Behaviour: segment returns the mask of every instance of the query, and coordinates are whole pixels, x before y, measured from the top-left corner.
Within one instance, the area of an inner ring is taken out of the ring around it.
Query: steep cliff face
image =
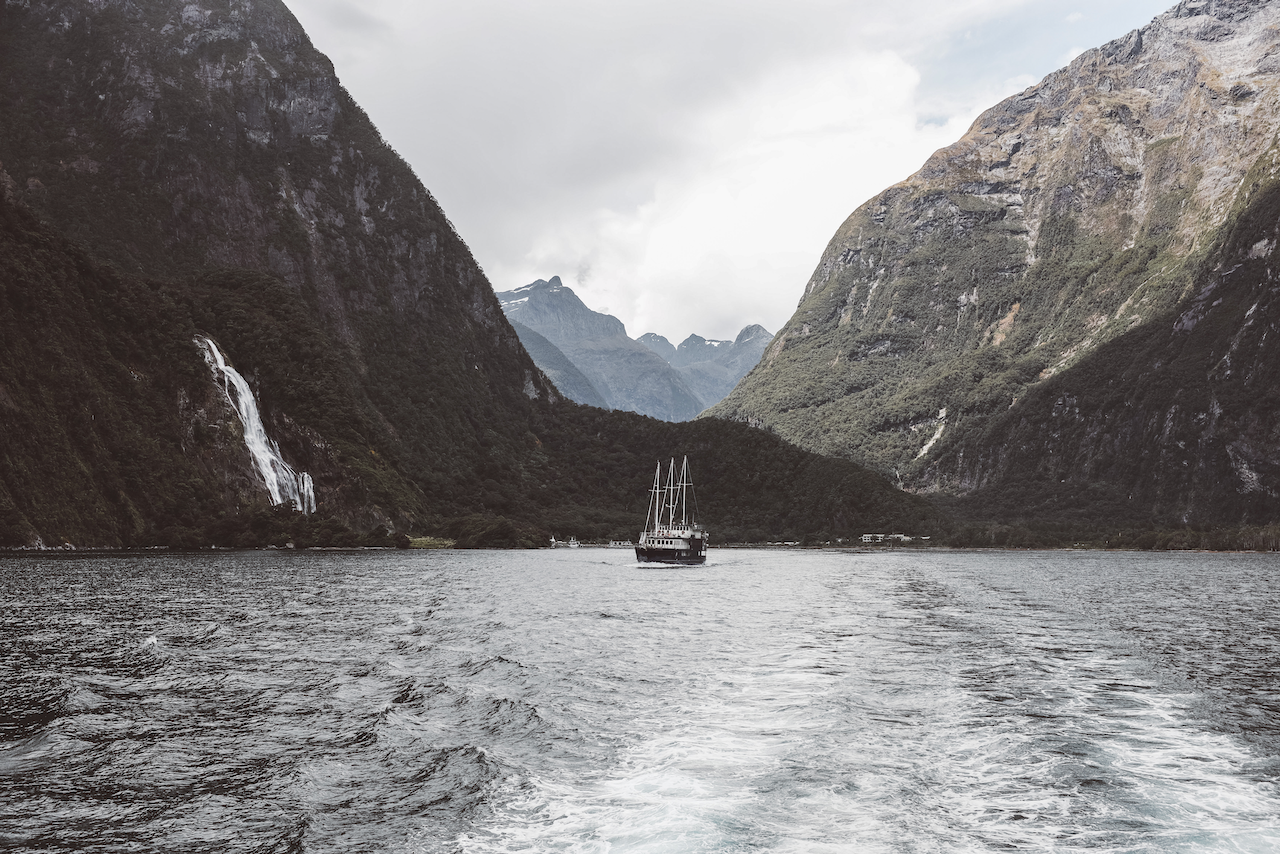
[[[1228,224],[1195,272],[1193,293],[1173,309],[1102,345],[1059,374],[1031,388],[1023,402],[992,419],[982,432],[942,438],[920,480],[954,485],[965,494],[968,507],[989,517],[1014,518],[1019,516],[1101,518],[1138,524],[1265,524],[1280,516],[1280,303],[1276,248],[1280,225],[1280,148],[1272,147],[1246,176]]]
[[[368,430],[341,446],[346,465],[365,470],[369,458],[389,460],[422,489],[403,511],[411,515],[475,495],[476,467],[495,454],[526,455],[531,444],[519,419],[532,400],[559,397],[520,346],[482,273],[434,200],[341,87],[331,68],[280,0],[161,0],[157,2],[35,0],[6,3],[0,35],[0,161],[10,177],[8,197],[35,210],[67,235],[126,272],[186,281],[215,269],[237,269],[277,277],[317,325],[318,342],[352,372]],[[300,417],[283,406],[290,394],[250,352],[227,340],[228,357],[248,374],[265,378],[259,390],[270,426],[287,433],[293,418],[299,456],[312,454],[305,437],[332,443],[323,419]]]
[[[1094,370],[1110,344],[1167,321],[1205,288],[1204,265],[1220,250],[1219,237],[1245,210],[1246,179],[1265,163],[1280,124],[1280,7],[1256,0],[1184,2],[1143,28],[1078,58],[1068,67],[985,113],[959,142],[936,153],[918,173],[855,210],[829,244],[791,321],[780,331],[760,364],[712,414],[762,425],[813,450],[863,459],[917,487],[964,493],[996,476],[975,461],[985,431],[1020,418],[1039,425],[1047,387],[1078,370]],[[1049,449],[1025,433],[1025,453],[1035,458]],[[998,470],[1008,477],[1024,467],[1006,454]]]

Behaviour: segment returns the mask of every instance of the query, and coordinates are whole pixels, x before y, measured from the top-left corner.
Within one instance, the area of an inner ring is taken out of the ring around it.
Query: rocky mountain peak
[[[680,375],[661,357],[644,344],[628,337],[623,323],[615,317],[589,309],[558,276],[497,294],[507,318],[539,334],[582,374],[609,408],[631,410],[669,421],[683,421],[694,417],[706,407]],[[567,375],[558,358],[535,345],[544,356],[533,355],[549,376],[562,377]],[[574,392],[573,399],[585,402],[592,400],[589,393]]]
[[[554,294],[567,290],[568,296],[577,299],[572,290],[565,288],[559,276],[554,276],[549,280],[539,279],[532,283],[498,295],[501,303],[505,305],[509,302],[518,302],[540,294]]]
[[[651,332],[641,336],[636,340],[643,344],[669,362],[673,359],[676,353],[676,348],[670,341],[663,336]]]
[[[626,338],[625,325],[615,317],[592,310],[580,299],[572,289],[564,285],[557,275],[548,280],[538,280],[528,285],[509,291],[498,293],[497,298],[507,316],[536,330],[560,347],[585,339]]]
[[[714,361],[718,353],[733,345],[733,341],[727,341],[704,338],[695,334],[691,334],[677,347],[674,355],[669,361],[678,367],[698,362],[709,361]]]
[[[1183,0],[1162,17],[1181,18],[1208,17],[1223,21],[1234,22],[1242,21],[1267,5],[1268,0]]]
[[[756,341],[763,341],[767,342],[773,338],[773,334],[759,324],[753,324],[745,327],[741,330],[733,343],[737,346],[741,346],[749,342]]]

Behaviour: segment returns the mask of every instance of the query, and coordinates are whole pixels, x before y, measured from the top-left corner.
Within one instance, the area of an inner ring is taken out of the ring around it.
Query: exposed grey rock
[[[563,352],[544,336],[515,320],[510,321],[526,350],[539,368],[553,383],[560,392],[575,402],[605,409],[610,408],[603,395],[592,385],[590,381]]]
[[[604,397],[610,401],[630,401],[614,408],[631,409],[668,420],[683,420],[690,415],[672,419],[661,413],[679,412],[657,388],[664,382],[673,382],[673,400],[687,394],[696,398],[702,408],[719,402],[759,360],[772,336],[761,325],[746,326],[734,341],[709,340],[692,334],[677,348],[657,333],[647,333],[631,343],[643,346],[675,369],[675,381],[651,359],[639,357],[626,338],[625,327],[617,318],[589,310],[557,276],[497,295],[508,317],[540,330],[549,341],[564,342],[562,349],[585,372],[597,389],[610,388]],[[647,388],[648,399],[657,401],[657,409],[643,409],[631,389]],[[534,350],[529,350],[534,359],[568,397],[579,400],[556,379]],[[619,364],[610,369],[605,363],[612,357]],[[586,366],[577,360],[588,359],[597,367]]]
[[[676,347],[670,343],[670,341],[663,336],[653,333],[646,333],[636,340],[648,347],[669,363],[671,363],[676,353]]]
[[[663,343],[672,351],[666,359],[677,369],[699,396],[710,406],[722,400],[734,387],[759,361],[773,336],[760,325],[751,325],[743,329],[734,341],[706,339],[692,334],[675,349],[666,339],[650,333],[640,339],[661,355]]]

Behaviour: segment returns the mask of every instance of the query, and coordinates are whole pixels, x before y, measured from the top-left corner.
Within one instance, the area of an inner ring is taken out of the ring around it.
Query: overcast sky
[[[791,315],[826,244],[845,217],[871,196],[914,173],[933,151],[957,139],[982,110],[1036,82],[1080,53],[1145,24],[1173,0],[643,0],[524,0],[285,0],[381,131],[440,202],[499,292],[558,274],[592,308],[618,316],[633,337],[655,330],[677,344],[691,333],[727,339],[752,322],[776,332]]]

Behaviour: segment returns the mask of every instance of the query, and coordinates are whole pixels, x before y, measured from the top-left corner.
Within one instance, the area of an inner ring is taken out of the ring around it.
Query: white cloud
[[[1059,56],[1059,61],[1062,66],[1068,65],[1083,53],[1085,52],[1086,48],[1075,46],[1069,48]]]
[[[690,333],[727,338],[752,321],[776,330],[789,317],[824,246],[843,219],[864,200],[915,171],[933,150],[956,139],[980,110],[1040,79],[1071,44],[1103,42],[1142,22],[1168,0],[905,0],[890,5],[862,0],[618,0],[607,4],[580,0],[468,0],[286,0],[355,97],[438,198],[499,291],[559,274],[593,307],[609,306],[633,335],[655,330],[677,342]],[[1080,14],[1069,38],[1060,21]]]
[[[1069,14],[1064,18],[1065,22],[1072,24],[1079,22],[1084,18],[1083,14],[1077,11]]]
[[[708,337],[733,337],[746,322],[761,322],[775,331],[791,315],[803,284],[833,232],[858,203],[915,171],[932,151],[961,135],[976,114],[976,106],[940,125],[922,125],[915,107],[919,73],[893,52],[884,52],[825,58],[807,65],[789,66],[698,118],[692,130],[699,148],[655,183],[651,196],[634,206],[597,209],[586,215],[567,214],[538,233],[527,256],[489,270],[492,276],[512,281],[526,281],[555,270],[591,269],[591,276],[577,291],[589,305],[609,304],[634,335],[654,330],[677,341],[693,331]]]

